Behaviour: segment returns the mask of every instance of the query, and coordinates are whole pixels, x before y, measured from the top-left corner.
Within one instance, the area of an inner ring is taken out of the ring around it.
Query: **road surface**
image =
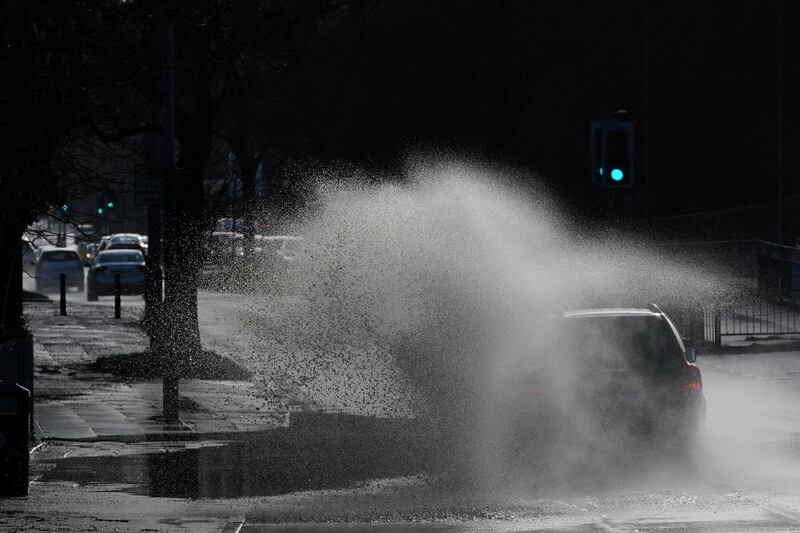
[[[316,440],[301,432],[286,437],[296,446],[313,448],[307,456],[278,456],[269,437],[236,460],[255,465],[270,460],[309,469],[299,487],[224,499],[194,500],[185,504],[173,498],[149,498],[127,493],[128,485],[88,476],[40,481],[39,496],[56,493],[67,482],[94,495],[87,501],[104,501],[96,495],[105,492],[115,505],[130,506],[130,513],[159,509],[166,514],[208,516],[208,508],[228,510],[243,520],[242,532],[315,530],[344,531],[394,530],[445,531],[663,531],[686,530],[715,531],[799,531],[800,523],[800,352],[699,356],[708,404],[707,431],[692,468],[677,466],[668,460],[630,466],[617,465],[602,472],[571,472],[556,484],[519,483],[527,477],[523,470],[506,484],[475,488],[405,463],[410,455],[395,452],[368,430],[348,433],[321,422],[316,429],[330,434]],[[200,312],[204,344],[247,364],[264,383],[310,410],[406,419],[413,413],[413,387],[379,347],[328,344],[329,353],[321,354],[314,344],[292,343],[305,302],[287,295],[271,298],[201,292]],[[147,475],[130,476],[147,461],[125,463],[126,480],[147,483]],[[110,472],[121,451],[110,445],[108,450],[91,452],[109,457]],[[127,449],[126,453],[145,458],[150,451],[144,443],[140,449]],[[142,306],[141,297],[125,297],[122,305]],[[84,295],[70,292],[68,301],[86,303]],[[102,298],[92,305],[113,306],[113,298]],[[268,460],[258,450],[273,452]]]
[[[445,490],[413,478],[376,481],[362,487],[334,493],[319,491],[273,497],[253,505],[243,531],[288,531],[305,529],[307,525],[290,527],[273,522],[330,519],[380,522],[385,530],[456,531],[676,531],[800,531],[800,352],[725,355],[701,357],[708,404],[707,432],[694,468],[675,467],[669,460],[604,472],[574,475],[557,486],[535,486],[523,489],[511,485],[496,487],[489,493],[450,486]],[[374,523],[336,528],[340,531],[366,531],[378,528]]]

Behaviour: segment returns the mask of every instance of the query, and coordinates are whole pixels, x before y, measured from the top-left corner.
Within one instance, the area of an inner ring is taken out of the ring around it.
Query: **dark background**
[[[778,200],[778,71],[783,68],[785,187],[787,198],[797,193],[798,160],[794,148],[797,142],[798,39],[795,34],[800,6],[789,1],[782,4],[783,62],[778,61],[778,2],[772,1],[548,1],[414,1],[377,3],[365,27],[348,35],[324,66],[310,74],[308,83],[327,88],[311,105],[315,135],[293,148],[325,158],[384,163],[398,158],[406,147],[424,145],[470,151],[528,168],[539,174],[580,211],[599,214],[606,203],[600,190],[589,181],[588,121],[610,117],[615,110],[626,109],[636,128],[636,185],[634,193],[634,217],[649,218],[719,210]],[[646,176],[644,123],[649,118],[650,176]],[[777,209],[774,204],[760,217],[771,217]]]

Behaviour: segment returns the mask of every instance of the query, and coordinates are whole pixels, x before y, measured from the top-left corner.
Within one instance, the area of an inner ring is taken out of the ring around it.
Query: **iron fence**
[[[713,308],[687,312],[669,313],[682,336],[691,339],[695,342],[703,342],[721,345],[724,337],[771,337],[800,335],[800,308],[789,303],[773,302],[763,300],[724,305]]]
[[[800,309],[792,305],[762,301],[751,303],[734,305],[722,307],[716,311],[715,318],[718,323],[714,327],[719,330],[719,336],[775,336],[800,334]]]

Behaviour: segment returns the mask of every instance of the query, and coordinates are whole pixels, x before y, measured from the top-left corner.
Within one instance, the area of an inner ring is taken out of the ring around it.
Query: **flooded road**
[[[205,344],[258,371],[257,378],[278,383],[289,379],[298,402],[310,409],[293,413],[291,426],[227,441],[116,443],[85,443],[50,442],[35,454],[31,501],[13,503],[18,510],[46,509],[40,498],[67,483],[76,495],[105,493],[115,502],[136,511],[180,509],[180,516],[234,513],[243,521],[242,531],[506,531],[798,531],[800,525],[800,353],[786,352],[700,356],[708,413],[706,434],[691,468],[665,460],[630,462],[602,472],[580,471],[556,484],[543,484],[522,472],[489,490],[471,485],[468,477],[443,467],[444,459],[432,453],[440,437],[409,416],[408,385],[387,358],[373,358],[368,366],[352,347],[352,356],[320,360],[305,350],[287,351],[253,328],[236,328],[261,313],[292,312],[287,300],[268,302],[251,297],[201,293],[200,302]],[[179,521],[187,531],[199,526]],[[400,416],[387,416],[394,405]],[[205,518],[207,525],[220,518]]]
[[[244,532],[322,530],[331,531],[654,531],[677,530],[728,531],[796,531],[800,526],[800,405],[795,377],[800,371],[800,356],[794,352],[708,356],[701,359],[709,408],[706,440],[698,451],[694,467],[677,466],[669,460],[630,464],[615,471],[612,478],[588,471],[556,485],[512,482],[487,490],[466,485],[456,473],[444,473],[420,444],[424,441],[414,420],[323,414],[298,416],[289,428],[251,435],[235,442],[109,443],[104,447],[50,442],[36,463],[38,486],[68,482],[93,491],[109,491],[161,500],[173,498],[194,500],[196,506],[213,505],[239,510],[244,515]]]
[[[289,425],[225,440],[92,444],[50,441],[35,458],[33,498],[16,509],[47,509],[36,501],[54,487],[70,487],[75,496],[101,493],[131,513],[147,513],[152,505],[173,509],[156,516],[184,517],[156,528],[194,530],[191,517],[225,518],[227,531],[290,531],[324,527],[343,530],[585,531],[684,530],[739,531],[800,531],[800,353],[791,352],[704,356],[699,359],[708,411],[705,437],[685,453],[692,461],[661,454],[651,442],[639,447],[617,446],[609,458],[586,449],[570,455],[571,462],[547,465],[554,475],[540,477],[534,467],[541,458],[517,462],[505,454],[519,412],[503,408],[506,379],[542,363],[568,374],[562,347],[547,320],[556,308],[636,305],[684,294],[683,308],[695,309],[730,287],[682,262],[618,239],[576,238],[547,207],[534,207],[521,193],[454,178],[405,188],[335,189],[321,193],[320,208],[295,228],[309,245],[289,275],[298,293],[272,292],[270,272],[264,273],[264,292],[246,295],[203,292],[198,297],[203,346],[227,356],[252,372],[262,394],[288,407]],[[600,437],[604,432],[594,424],[581,437]],[[85,513],[102,514],[87,496]],[[587,414],[574,409],[564,413],[567,418]]]

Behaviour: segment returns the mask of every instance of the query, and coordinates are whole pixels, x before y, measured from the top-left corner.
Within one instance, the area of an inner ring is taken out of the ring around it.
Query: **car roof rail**
[[[652,303],[648,303],[646,307],[650,310],[660,314],[664,314],[664,313],[660,308],[659,306],[654,303],[650,302]]]

